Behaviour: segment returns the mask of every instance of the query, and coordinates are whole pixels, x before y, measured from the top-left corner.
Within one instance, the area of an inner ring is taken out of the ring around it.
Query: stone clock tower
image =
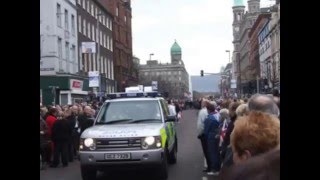
[[[244,3],[243,5],[243,0],[234,0],[233,13],[233,22],[232,27],[233,25],[233,36],[234,42],[233,40],[234,47],[234,51],[239,51],[239,42],[240,26],[241,22],[243,19],[245,8]]]

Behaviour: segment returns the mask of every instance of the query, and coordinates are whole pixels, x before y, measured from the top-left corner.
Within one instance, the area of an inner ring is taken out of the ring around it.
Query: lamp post
[[[230,59],[230,50],[226,50],[225,53],[226,51],[229,55],[229,64],[231,60]]]
[[[151,60],[151,58],[154,54],[155,53],[151,53],[150,55],[149,53],[149,60]]]

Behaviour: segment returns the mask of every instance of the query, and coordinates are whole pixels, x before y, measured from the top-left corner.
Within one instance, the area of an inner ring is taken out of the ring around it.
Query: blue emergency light
[[[111,99],[122,98],[129,98],[146,97],[161,97],[161,94],[157,92],[144,92],[132,93],[128,93],[123,92],[119,93],[115,93],[107,94],[107,98]]]

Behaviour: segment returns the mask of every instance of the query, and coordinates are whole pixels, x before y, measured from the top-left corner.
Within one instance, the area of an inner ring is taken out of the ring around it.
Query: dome
[[[243,0],[234,0],[234,6],[244,6]]]
[[[181,54],[181,48],[176,41],[175,41],[171,48],[171,54]]]

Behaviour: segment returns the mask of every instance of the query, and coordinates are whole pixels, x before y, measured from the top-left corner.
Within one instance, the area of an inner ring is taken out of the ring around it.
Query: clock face
[[[234,29],[237,33],[239,31],[239,27],[235,27]]]

